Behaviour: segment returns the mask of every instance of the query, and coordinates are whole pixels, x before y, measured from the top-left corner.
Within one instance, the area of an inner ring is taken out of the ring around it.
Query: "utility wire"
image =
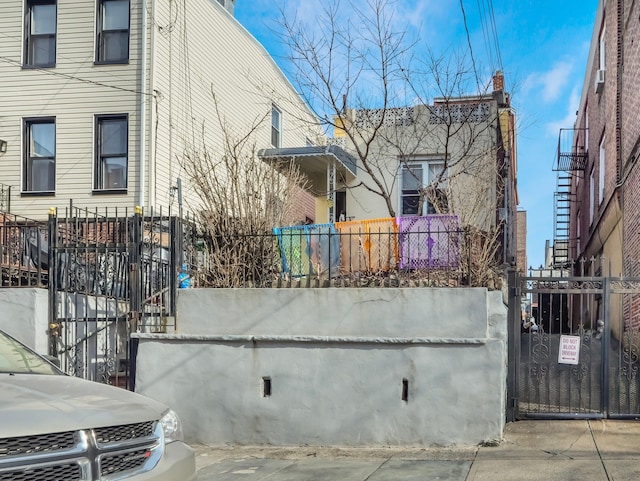
[[[489,7],[492,29],[494,38],[494,42],[497,56],[498,64],[501,71],[504,71],[498,37],[496,24],[495,19],[495,12],[493,6],[493,0],[487,0]]]
[[[460,0],[460,4],[464,22],[464,26],[466,33],[470,55],[471,56],[472,66],[476,82],[478,93],[481,91],[480,84],[479,76],[477,70],[471,42],[470,34],[467,21],[466,13],[464,7],[463,0]]]
[[[134,89],[130,89],[92,80],[79,77],[69,74],[62,73],[50,68],[30,67],[29,70],[36,70],[46,74],[63,78],[75,80],[80,82],[127,92],[145,95],[151,97],[155,97],[155,94],[141,91]],[[8,57],[0,56],[0,61],[14,65],[23,66],[22,62],[12,59]]]

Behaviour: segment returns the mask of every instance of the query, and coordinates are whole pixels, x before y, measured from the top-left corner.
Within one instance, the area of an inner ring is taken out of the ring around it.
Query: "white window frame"
[[[589,149],[589,119],[588,102],[585,106],[585,146],[586,152],[588,155]]]
[[[606,70],[606,42],[605,40],[606,26],[603,22],[603,26],[600,33],[599,40],[599,70]]]
[[[412,216],[432,214],[434,209],[431,204],[427,199],[423,199],[423,206],[416,206],[416,213],[405,212],[405,198],[414,197],[417,195],[409,192],[415,192],[415,189],[405,189],[404,180],[405,172],[409,171],[412,167],[420,167],[422,177],[421,182],[421,188],[425,188],[437,179],[431,177],[434,166],[441,166],[441,170],[446,169],[446,163],[444,159],[440,158],[432,159],[413,159],[400,162],[399,175],[399,210],[401,216]],[[446,171],[438,185],[438,189],[446,188],[448,184]]]
[[[128,186],[128,173],[130,149],[129,146],[129,119],[127,114],[105,114],[105,115],[95,115],[95,125],[94,129],[95,141],[94,181],[93,192],[121,192],[126,193]],[[103,148],[102,129],[104,122],[124,122],[126,131],[125,146],[126,150],[123,152],[105,152]],[[105,167],[109,163],[109,159],[124,159],[124,173],[122,178],[123,184],[118,186],[109,185],[108,176],[105,172]]]
[[[97,0],[96,31],[96,50],[95,55],[97,64],[120,64],[129,62],[131,37],[131,0]],[[127,23],[127,27],[113,28],[109,29],[105,27],[105,12],[109,3],[123,2],[126,1],[128,10]],[[112,35],[121,35],[124,39],[125,33],[127,41],[126,54],[121,56],[111,56],[107,55],[107,42],[106,37]]]
[[[282,111],[274,104],[272,104],[271,117],[271,143],[273,147],[278,148],[282,147]]]
[[[605,166],[606,162],[605,151],[605,135],[603,134],[599,147],[599,181],[598,185],[599,189],[599,204],[603,203],[605,191]]]
[[[47,67],[54,67],[56,63],[57,23],[57,0],[26,0],[25,4],[24,27],[24,56],[23,61],[25,67],[36,67],[40,68]],[[36,32],[34,30],[41,26],[40,21],[36,24],[34,16],[35,10],[47,6],[52,8],[54,18],[52,22],[53,28],[46,31]],[[45,45],[50,51],[48,56],[50,61],[44,62],[37,62],[38,54],[33,50],[40,47],[43,40]]]
[[[40,118],[24,118],[24,148],[22,190],[23,193],[55,194],[56,172],[56,121],[55,117],[42,117]],[[39,125],[48,125],[53,127],[53,138],[44,140],[51,140],[53,151],[46,149],[46,145],[42,143],[38,144],[40,148],[36,147],[33,128]],[[47,184],[44,188],[40,184],[43,182]],[[48,180],[44,180],[43,173],[45,174]]]

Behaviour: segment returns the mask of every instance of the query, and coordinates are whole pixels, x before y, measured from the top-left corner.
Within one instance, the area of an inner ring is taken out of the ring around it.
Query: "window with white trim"
[[[39,118],[25,119],[24,126],[25,146],[23,168],[23,191],[29,193],[55,193],[56,136],[55,118],[48,117],[46,118]]]
[[[282,112],[274,105],[272,105],[271,126],[271,143],[273,147],[277,148],[281,147],[282,143]]]
[[[24,39],[24,66],[49,67],[55,66],[56,60],[57,9],[56,0],[26,0]]]
[[[130,7],[129,0],[98,0],[96,52],[96,63],[127,63],[129,59],[130,21]]]
[[[127,188],[128,154],[128,115],[103,115],[96,117],[96,156],[94,174],[94,190],[102,191],[107,190],[123,190]]]
[[[401,169],[401,215],[405,216],[435,214],[438,210],[433,202],[438,202],[441,209],[446,205],[446,195],[443,190],[447,184],[447,174],[445,170],[445,161],[441,159],[433,160],[402,162]]]
[[[606,42],[605,40],[606,26],[603,24],[602,30],[601,30],[599,38],[599,70],[605,70],[606,66]]]

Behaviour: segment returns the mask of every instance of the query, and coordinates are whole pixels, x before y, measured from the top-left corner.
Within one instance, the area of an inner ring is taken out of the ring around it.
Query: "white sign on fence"
[[[575,336],[561,335],[558,356],[558,363],[567,364],[572,364],[577,365],[579,361],[580,341],[581,340],[580,336]]]

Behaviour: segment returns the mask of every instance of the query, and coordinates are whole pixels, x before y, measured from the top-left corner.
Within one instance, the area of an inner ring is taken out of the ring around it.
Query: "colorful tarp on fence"
[[[381,272],[393,269],[415,270],[422,269],[448,269],[458,267],[460,261],[461,239],[458,215],[430,215],[426,216],[386,218],[333,223],[273,228],[279,244],[283,273],[295,277],[310,275],[328,275],[332,277],[345,273],[362,272]]]

